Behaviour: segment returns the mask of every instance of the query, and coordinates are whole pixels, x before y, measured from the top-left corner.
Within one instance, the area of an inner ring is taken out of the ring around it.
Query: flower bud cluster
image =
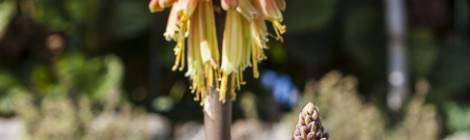
[[[319,113],[319,109],[311,103],[308,103],[303,109],[299,116],[299,119],[294,133],[293,140],[328,140],[329,136],[327,132],[324,129],[321,123]]]

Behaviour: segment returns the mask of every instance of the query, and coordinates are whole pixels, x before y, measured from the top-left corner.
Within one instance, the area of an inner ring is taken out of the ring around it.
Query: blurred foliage
[[[469,79],[470,77],[470,65],[466,64],[470,61],[470,55],[466,52],[470,52],[470,48],[466,46],[460,45],[452,45],[444,48],[440,48],[439,55],[434,72],[431,77],[432,81],[431,81],[433,89],[431,92],[432,100],[435,102],[442,103],[449,100],[445,100],[454,97],[460,95],[458,94],[464,95],[468,88],[467,88],[470,83]]]
[[[288,26],[289,32],[302,32],[314,30],[318,30],[326,26],[332,20],[335,13],[335,6],[337,6],[338,0],[298,0],[296,1],[289,1],[287,5],[287,9],[285,15],[285,20]]]
[[[121,97],[121,78],[123,69],[120,60],[116,57],[111,55],[102,57],[88,58],[80,54],[69,54],[58,58],[57,63],[52,69],[42,66],[34,67],[31,78],[31,90],[26,88],[27,86],[20,83],[13,77],[0,71],[0,92],[2,96],[0,102],[1,114],[13,113],[25,123],[26,129],[21,139],[36,139],[41,140],[58,139],[114,139],[119,140],[134,139],[167,139],[169,132],[168,128],[160,128],[163,127],[169,127],[166,120],[161,120],[161,117],[148,114],[141,109],[132,107],[126,99]]]
[[[373,104],[364,102],[357,94],[357,80],[350,76],[343,77],[339,72],[331,72],[324,76],[319,82],[316,91],[308,91],[313,93],[306,93],[309,94],[315,94],[318,100],[314,103],[320,108],[321,115],[323,115],[324,119],[322,119],[324,125],[328,130],[332,139],[359,139],[363,140],[384,139],[385,137],[385,119],[377,108]]]
[[[21,138],[24,139],[50,140],[72,139],[93,139],[134,140],[157,139],[166,139],[168,136],[167,128],[159,129],[159,127],[168,127],[165,121],[160,120],[160,116],[153,116],[147,114],[141,110],[132,108],[125,100],[109,98],[105,101],[102,108],[97,108],[86,98],[80,98],[77,102],[69,99],[63,96],[52,98],[46,98],[40,101],[38,106],[31,95],[22,90],[15,90],[17,95],[13,98],[15,111],[20,119],[26,124],[26,131]]]
[[[33,68],[30,81],[32,85],[24,85],[21,83],[14,77],[4,72],[0,72],[0,94],[2,97],[0,101],[1,112],[7,114],[13,110],[14,110],[11,100],[16,95],[10,92],[20,89],[26,89],[28,86],[32,88],[25,93],[33,93],[36,97],[43,98],[68,96],[77,97],[85,96],[95,103],[102,102],[111,92],[120,92],[121,81],[123,70],[120,60],[114,56],[109,56],[94,58],[86,58],[79,54],[74,54],[72,55],[65,55],[59,58],[56,65],[51,69],[41,66]]]
[[[76,29],[76,25],[83,24],[86,22],[93,22],[100,16],[96,14],[99,8],[97,7],[100,1],[92,0],[37,0],[39,1],[28,0],[32,8],[28,10],[35,20],[51,27],[55,30],[64,31],[70,31],[75,32],[80,31]]]
[[[410,60],[412,65],[411,66],[412,71],[416,77],[428,77],[435,63],[438,56],[438,45],[434,36],[429,28],[421,28],[413,30],[410,34],[410,47],[411,45],[410,53],[412,54]]]
[[[352,62],[361,71],[367,71],[367,73],[374,73],[376,74],[383,70],[383,63],[385,59],[384,55],[385,53],[385,48],[379,46],[385,46],[384,41],[384,35],[380,31],[383,27],[381,20],[382,16],[378,13],[379,9],[371,4],[364,4],[349,8],[348,8],[345,16],[344,23],[344,37],[341,39],[344,40],[344,48],[347,53],[350,54],[350,58]]]
[[[391,132],[388,137],[392,139],[399,140],[405,140],[405,139],[409,140],[422,139],[435,140],[439,139],[439,133],[443,128],[440,122],[440,118],[441,119],[437,113],[435,106],[425,103],[425,97],[428,93],[430,87],[428,82],[424,80],[420,80],[416,82],[415,87],[416,91],[415,95],[411,99],[405,109],[405,114],[404,118],[401,123],[399,123],[396,129]]]
[[[111,26],[109,30],[113,36],[117,37],[126,38],[136,36],[144,31],[150,24],[151,15],[148,11],[147,7],[146,2],[137,1],[133,0],[122,0],[124,1],[117,2],[112,10],[112,14],[110,18]]]
[[[2,38],[4,34],[7,27],[8,27],[9,23],[13,16],[16,10],[15,4],[15,0],[4,0],[0,1],[0,39]]]
[[[20,83],[11,75],[10,74],[3,71],[0,71],[0,114],[5,114],[9,112],[12,112],[13,108],[12,103],[13,105],[12,97],[15,96],[14,92],[10,91],[14,88],[18,88]]]
[[[470,108],[467,106],[460,106],[454,103],[450,103],[445,106],[445,108],[447,117],[448,127],[450,129],[453,131],[459,131],[470,130]]]
[[[38,93],[43,96],[70,93],[78,95],[84,95],[88,96],[93,100],[102,100],[105,95],[111,91],[110,89],[121,87],[122,71],[123,71],[121,62],[114,56],[106,56],[102,58],[96,58],[88,59],[79,54],[75,54],[71,55],[66,55],[63,57],[58,59],[57,64],[52,71],[57,73],[52,73],[44,67],[40,66],[34,69],[31,80]],[[118,88],[113,90],[119,90]],[[55,78],[58,80],[53,80]]]

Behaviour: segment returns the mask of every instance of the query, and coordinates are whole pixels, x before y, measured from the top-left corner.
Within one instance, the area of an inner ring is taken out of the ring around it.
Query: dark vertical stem
[[[387,102],[389,107],[394,110],[400,109],[404,99],[408,91],[408,82],[407,59],[407,55],[405,46],[406,24],[405,11],[405,7],[404,0],[385,0],[387,36],[388,38],[388,74],[389,90]]]
[[[231,138],[230,132],[232,115],[232,104],[230,98],[231,97],[227,97],[227,102],[223,103],[219,100],[219,96],[218,92],[214,89],[213,89],[206,98],[204,109],[204,124],[205,140],[230,140]]]

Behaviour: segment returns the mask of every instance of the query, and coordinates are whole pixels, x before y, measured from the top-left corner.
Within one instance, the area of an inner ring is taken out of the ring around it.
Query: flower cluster
[[[329,136],[325,131],[321,123],[319,113],[319,109],[311,103],[308,103],[303,109],[299,116],[299,119],[294,133],[293,140],[328,140]]]
[[[164,35],[167,41],[176,41],[174,49],[176,59],[172,70],[177,70],[182,71],[187,66],[186,76],[190,78],[191,82],[191,91],[196,95],[194,100],[203,101],[211,87],[215,87],[219,92],[220,101],[225,102],[228,92],[233,100],[235,97],[235,90],[239,89],[245,83],[243,79],[243,70],[251,66],[253,70],[253,74],[255,78],[259,78],[258,63],[267,57],[263,51],[267,48],[268,36],[270,35],[266,26],[266,20],[272,23],[276,39],[282,42],[282,34],[286,31],[286,27],[282,23],[283,17],[281,12],[285,10],[286,6],[285,0],[220,0],[222,9],[226,11],[224,32],[223,30],[222,53],[220,57],[217,37],[214,8],[212,0],[151,0],[149,4],[149,8],[151,12],[159,12],[171,7],[170,15]]]

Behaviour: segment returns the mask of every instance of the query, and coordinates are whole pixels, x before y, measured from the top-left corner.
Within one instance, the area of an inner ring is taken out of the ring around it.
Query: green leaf
[[[150,22],[151,17],[150,13],[146,7],[146,1],[123,0],[117,2],[114,8],[113,7],[112,15],[110,19],[110,23],[112,23],[109,30],[114,37],[123,37],[123,38],[135,36],[145,30],[148,26]]]

